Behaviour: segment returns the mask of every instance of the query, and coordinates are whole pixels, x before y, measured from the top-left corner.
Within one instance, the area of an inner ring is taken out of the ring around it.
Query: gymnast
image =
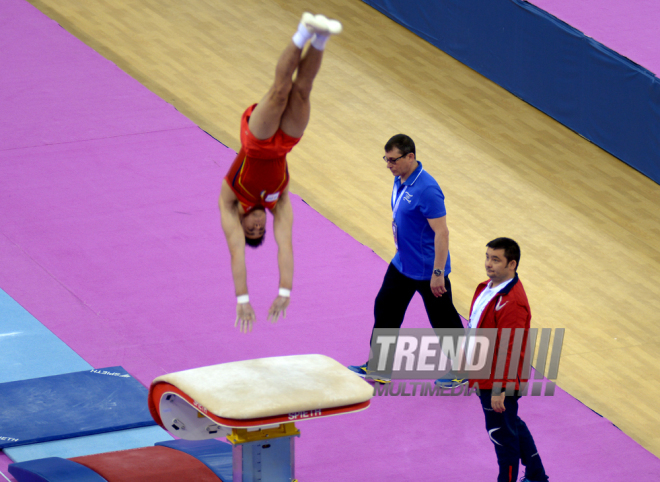
[[[341,33],[341,22],[305,12],[302,16],[298,29],[278,60],[274,83],[260,102],[249,107],[242,116],[240,133],[241,149],[222,182],[219,203],[221,222],[231,257],[231,266],[237,301],[235,325],[243,332],[251,331],[256,318],[254,311],[249,301],[245,260],[245,246],[257,247],[261,245],[265,236],[266,208],[272,212],[274,238],[278,245],[279,291],[269,310],[267,318],[275,323],[281,313],[285,318],[293,282],[292,211],[288,190],[289,177],[286,156],[302,137],[310,116],[310,95],[314,79],[320,68],[326,43],[331,35]],[[308,41],[310,45],[303,55],[303,50]]]

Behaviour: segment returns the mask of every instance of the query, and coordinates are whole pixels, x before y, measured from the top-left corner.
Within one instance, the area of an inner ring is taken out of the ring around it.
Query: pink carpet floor
[[[273,326],[264,319],[277,289],[276,246],[270,232],[263,248],[248,253],[249,290],[259,320],[252,334],[241,334],[233,327],[235,303],[227,250],[220,227],[217,200],[220,182],[235,155],[160,99],[22,0],[4,0],[0,22],[0,48],[4,66],[0,75],[0,287],[94,367],[121,365],[147,386],[158,374],[248,358],[320,352],[348,365],[364,361],[372,322],[373,301],[388,264],[293,195],[296,276],[289,316]],[[366,412],[300,423],[303,434],[297,446],[298,478],[304,481],[441,481],[494,480],[495,454],[487,436],[479,403],[475,397],[378,397]],[[607,421],[561,390],[554,397],[528,398],[521,401],[521,415],[531,428],[552,481],[653,481],[660,472],[660,461]],[[404,327],[428,327],[420,298],[413,300]],[[6,458],[0,458],[0,472],[6,475]]]

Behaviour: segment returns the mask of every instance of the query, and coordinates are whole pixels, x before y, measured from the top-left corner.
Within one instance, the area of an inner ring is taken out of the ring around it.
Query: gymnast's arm
[[[238,210],[238,200],[226,181],[223,178],[219,200],[219,205],[221,216],[221,222],[222,226],[230,253],[232,274],[234,283],[236,296],[245,295],[248,293],[247,284],[247,278],[245,260],[245,237],[243,229],[241,225]],[[255,315],[250,303],[237,303],[237,316],[235,324],[240,320],[240,332],[247,332],[252,330],[252,324],[256,319]]]
[[[271,211],[274,219],[273,224],[274,236],[278,246],[278,262],[280,278],[279,281],[279,287],[291,290],[293,281],[293,259],[292,236],[293,215],[288,188],[282,194],[276,205]],[[285,317],[287,307],[289,303],[290,297],[277,296],[269,311],[269,318],[274,322],[276,321],[281,311]]]
[[[222,228],[225,235],[231,258],[231,266],[236,296],[244,295],[248,293],[247,286],[247,279],[245,261],[245,236],[240,221],[238,209],[238,199],[226,182],[223,178],[219,202]]]

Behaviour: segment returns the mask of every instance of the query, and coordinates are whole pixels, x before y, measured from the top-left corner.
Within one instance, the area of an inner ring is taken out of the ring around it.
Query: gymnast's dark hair
[[[248,238],[246,235],[245,239],[246,245],[252,247],[252,248],[256,248],[262,245],[265,235],[265,231],[264,233],[261,237],[257,238]]]
[[[404,134],[397,134],[389,139],[385,145],[385,152],[390,152],[393,148],[397,148],[401,153],[404,157],[410,153],[416,154],[415,145],[413,140],[408,136]]]
[[[509,238],[501,237],[493,240],[489,242],[486,246],[492,249],[504,249],[504,255],[507,261],[507,266],[511,260],[516,260],[516,272],[519,265],[520,259],[521,254],[519,246],[515,241]]]

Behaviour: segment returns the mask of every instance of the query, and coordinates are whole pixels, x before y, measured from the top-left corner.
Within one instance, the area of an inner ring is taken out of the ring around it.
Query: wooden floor
[[[393,179],[381,161],[383,143],[392,135],[403,131],[415,139],[419,158],[439,182],[446,194],[453,266],[452,279],[458,311],[467,316],[474,286],[484,278],[484,243],[497,236],[509,236],[520,242],[523,251],[520,270],[533,310],[533,327],[567,328],[558,382],[561,387],[608,419],[653,453],[660,456],[660,378],[660,186],[357,0],[188,0],[184,2],[172,0],[30,0],[34,5],[120,67],[228,146],[238,149],[238,119],[246,106],[259,100],[271,82],[276,59],[295,30],[301,12],[307,9],[343,20],[345,31],[328,44],[323,67],[314,87],[312,120],[302,141],[289,157],[293,191],[303,197],[313,208],[388,261],[393,254],[389,201]]]

